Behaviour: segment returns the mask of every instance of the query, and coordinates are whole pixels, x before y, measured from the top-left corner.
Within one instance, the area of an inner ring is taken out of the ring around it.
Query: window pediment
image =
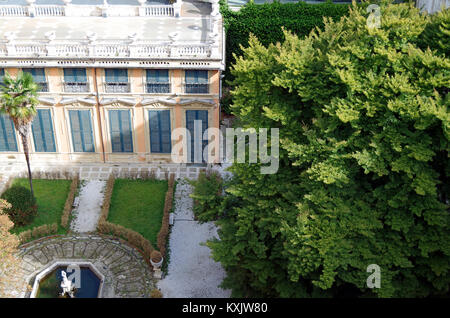
[[[135,99],[125,98],[112,98],[114,99],[108,98],[103,98],[100,102],[100,103],[102,106],[106,106],[117,107],[117,108],[122,107],[127,107],[134,106],[137,104],[136,103]]]
[[[60,104],[65,105],[70,105],[74,106],[81,107],[91,106],[96,104],[96,102],[95,98],[63,98],[60,102]]]

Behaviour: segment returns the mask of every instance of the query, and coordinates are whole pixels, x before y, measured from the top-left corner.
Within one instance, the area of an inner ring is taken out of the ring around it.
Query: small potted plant
[[[150,262],[154,268],[160,268],[162,264],[163,260],[163,258],[160,252],[155,250],[151,252],[150,258]]]

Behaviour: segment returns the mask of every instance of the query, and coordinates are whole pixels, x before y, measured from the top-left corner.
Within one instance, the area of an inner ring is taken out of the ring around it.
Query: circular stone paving
[[[63,236],[31,242],[21,247],[18,255],[22,260],[20,273],[15,277],[23,282],[21,291],[11,291],[11,296],[20,297],[30,297],[30,285],[32,286],[35,278],[41,271],[57,262],[90,262],[104,275],[103,291],[101,297],[129,298],[144,297],[149,297],[151,290],[155,288],[152,272],[141,254],[133,248],[113,238],[90,235],[79,235],[75,236]]]

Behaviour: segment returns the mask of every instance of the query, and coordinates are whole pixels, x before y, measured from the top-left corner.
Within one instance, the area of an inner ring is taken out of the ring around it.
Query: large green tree
[[[443,38],[444,28],[435,26],[441,22],[421,13],[412,3],[395,5],[385,2],[381,7],[381,24],[380,28],[367,26],[367,5],[353,6],[348,16],[336,21],[326,20],[323,30],[315,30],[303,40],[286,31],[284,43],[265,47],[254,36],[233,67],[234,82],[232,110],[244,127],[280,127],[280,168],[277,174],[261,175],[258,165],[232,164],[234,177],[227,191],[237,202],[221,221],[220,240],[209,242],[214,258],[222,263],[228,273],[222,286],[233,288],[233,296],[268,296],[279,297],[343,296],[416,297],[448,294],[450,281],[450,246],[448,177],[450,168],[448,157],[450,129],[449,110],[450,62],[448,52],[435,49],[443,47],[435,43],[423,48],[425,29],[436,30],[430,41]],[[366,284],[369,264],[378,264],[381,269],[381,288],[369,289]]]
[[[28,171],[29,182],[32,196],[34,196],[32,181],[32,177],[30,165],[29,150],[29,138],[31,127],[31,123],[36,113],[36,106],[38,103],[37,96],[38,86],[34,81],[32,75],[21,71],[16,78],[12,77],[7,72],[3,78],[3,85],[0,85],[1,92],[0,101],[0,113],[4,113],[10,116],[21,138]]]

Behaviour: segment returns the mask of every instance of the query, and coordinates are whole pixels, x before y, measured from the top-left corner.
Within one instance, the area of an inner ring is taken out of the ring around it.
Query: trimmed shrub
[[[103,203],[100,216],[99,223],[104,222],[106,222],[110,208],[111,198],[113,191],[114,186],[115,178],[113,174],[111,174],[108,179],[107,182],[105,190]]]
[[[64,208],[63,213],[61,217],[61,225],[63,228],[67,228],[68,226],[73,204],[78,187],[79,183],[79,177],[75,176],[72,181],[67,199]]]
[[[153,298],[162,298],[163,296],[160,290],[158,289],[153,289],[150,294],[150,297]]]
[[[99,221],[97,228],[98,232],[104,234],[116,236],[121,238],[125,240],[132,245],[141,250],[145,258],[148,260],[150,259],[150,256],[154,249],[150,242],[146,239],[140,234],[132,230],[126,228],[120,225],[115,224],[105,221]]]
[[[56,223],[51,223],[53,224],[48,224],[37,227],[34,228],[23,232],[18,235],[21,244],[23,244],[32,240],[51,235],[56,234],[58,231],[58,224]]]
[[[168,235],[169,231],[169,223],[170,213],[173,207],[173,200],[175,180],[175,175],[171,173],[168,183],[168,189],[166,193],[165,201],[164,210],[161,227],[157,237],[157,246],[162,255],[164,256],[166,252],[166,248]]]
[[[196,180],[189,181],[194,188],[193,192],[190,196],[194,199],[194,206],[193,210],[196,218],[199,222],[206,222],[216,220],[220,215],[222,210],[221,207],[223,199],[222,193],[223,183],[221,176],[216,172],[200,172],[198,179]]]
[[[31,191],[23,186],[13,185],[2,194],[1,198],[4,199],[11,204],[11,207],[3,211],[8,215],[13,223],[17,226],[22,226],[30,224],[33,220],[37,213],[36,198],[32,196]]]
[[[32,238],[32,230],[26,230],[28,231],[21,232],[18,236],[19,240],[21,244],[25,243],[31,240]]]

